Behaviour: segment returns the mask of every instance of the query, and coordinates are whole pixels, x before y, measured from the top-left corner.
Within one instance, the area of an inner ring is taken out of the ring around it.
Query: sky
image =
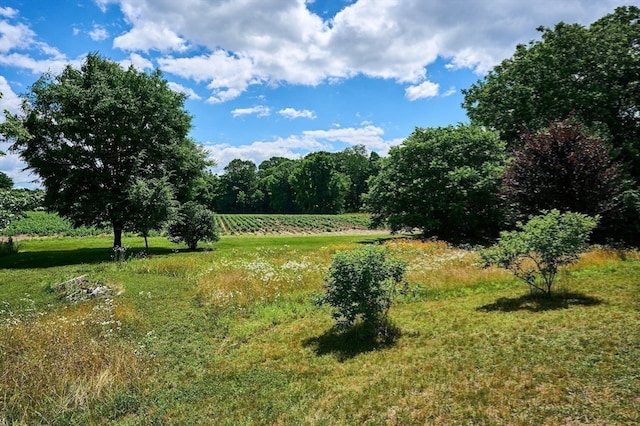
[[[160,68],[171,89],[187,94],[185,107],[193,117],[191,137],[206,148],[219,173],[235,157],[259,163],[273,156],[299,158],[308,153],[322,150],[336,152],[356,144],[385,156],[391,146],[400,144],[416,127],[436,127],[468,122],[461,91],[479,80],[496,65],[512,55],[517,45],[540,39],[539,26],[552,27],[560,21],[587,25],[633,0],[208,0],[0,0],[0,110],[19,111],[20,98],[44,72],[59,73],[67,65],[79,66],[88,53],[96,52],[116,62],[148,72]],[[7,152],[8,143],[0,143],[0,149],[8,154],[0,159],[0,169],[13,179],[16,187],[33,187],[38,185],[17,154]]]

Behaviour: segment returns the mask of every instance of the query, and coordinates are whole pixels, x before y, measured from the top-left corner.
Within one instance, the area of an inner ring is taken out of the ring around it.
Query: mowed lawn
[[[595,248],[557,278],[557,295],[549,300],[531,297],[526,287],[502,270],[476,268],[476,253],[439,242],[392,238],[387,235],[324,235],[288,236],[229,236],[192,254],[160,238],[150,238],[151,255],[139,256],[144,243],[137,237],[123,241],[129,247],[122,261],[112,261],[109,237],[31,239],[22,241],[20,253],[0,258],[0,424],[354,424],[489,424],[546,425],[569,424],[623,425],[640,423],[640,254]],[[393,341],[379,346],[355,332],[341,334],[333,330],[329,309],[314,305],[333,252],[379,242],[388,245],[390,255],[407,260],[411,292],[397,301],[389,315],[401,334]]]

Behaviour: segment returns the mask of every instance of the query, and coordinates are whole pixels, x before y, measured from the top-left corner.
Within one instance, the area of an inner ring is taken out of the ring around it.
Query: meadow
[[[477,269],[475,249],[382,234],[331,234],[307,235],[226,235],[218,242],[191,253],[159,236],[150,239],[150,253],[144,256],[142,238],[129,236],[123,240],[128,249],[114,257],[109,236],[21,239],[19,253],[0,257],[0,424],[332,424],[504,424],[527,425],[585,424],[632,424],[640,422],[640,253],[595,247],[558,277],[558,293],[552,298],[533,297],[523,285],[502,269]],[[393,340],[378,344],[362,337],[356,329],[343,334],[333,329],[329,309],[313,304],[334,252],[354,248],[362,244],[386,244],[391,255],[407,260],[410,292],[399,299],[388,315],[400,334]]]

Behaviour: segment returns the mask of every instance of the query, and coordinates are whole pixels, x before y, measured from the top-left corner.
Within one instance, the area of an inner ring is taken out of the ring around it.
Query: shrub
[[[182,205],[179,211],[177,219],[170,225],[169,230],[170,239],[174,242],[184,242],[190,250],[195,250],[199,241],[216,242],[219,238],[215,223],[215,214],[210,210],[198,203],[191,201]]]
[[[517,277],[529,285],[532,291],[538,291],[549,295],[559,267],[570,264],[576,261],[580,253],[588,248],[587,242],[591,231],[596,227],[599,217],[594,218],[583,214],[571,212],[561,213],[557,210],[551,210],[529,220],[526,224],[518,223],[519,231],[502,232],[497,244],[491,248],[481,251],[482,266],[486,267],[493,265],[509,270]]]
[[[336,320],[338,327],[350,327],[360,318],[364,325],[376,326],[384,323],[389,309],[396,296],[401,290],[407,264],[403,261],[392,258],[387,258],[387,249],[380,246],[367,246],[349,251],[339,251],[333,256],[328,275],[325,279],[326,294],[319,299],[319,304],[329,304],[333,309],[332,317]]]

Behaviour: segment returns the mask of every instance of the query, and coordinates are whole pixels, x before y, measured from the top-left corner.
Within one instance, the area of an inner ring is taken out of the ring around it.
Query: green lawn
[[[441,243],[391,240],[388,235],[270,236],[231,236],[191,254],[160,238],[151,238],[151,255],[143,259],[135,256],[144,246],[141,238],[126,239],[130,261],[112,262],[109,237],[22,240],[20,254],[0,257],[0,422],[63,424],[470,424],[633,424],[640,421],[640,255],[595,249],[558,278],[559,295],[549,300],[529,297],[527,288],[502,271],[475,269],[473,253]],[[386,240],[392,254],[409,261],[408,278],[414,291],[394,305],[389,316],[402,333],[395,341],[379,347],[354,333],[334,333],[328,309],[313,305],[313,295],[322,289],[322,280],[334,251]],[[67,301],[59,283],[81,275],[87,282],[112,288],[110,297],[75,303]]]

